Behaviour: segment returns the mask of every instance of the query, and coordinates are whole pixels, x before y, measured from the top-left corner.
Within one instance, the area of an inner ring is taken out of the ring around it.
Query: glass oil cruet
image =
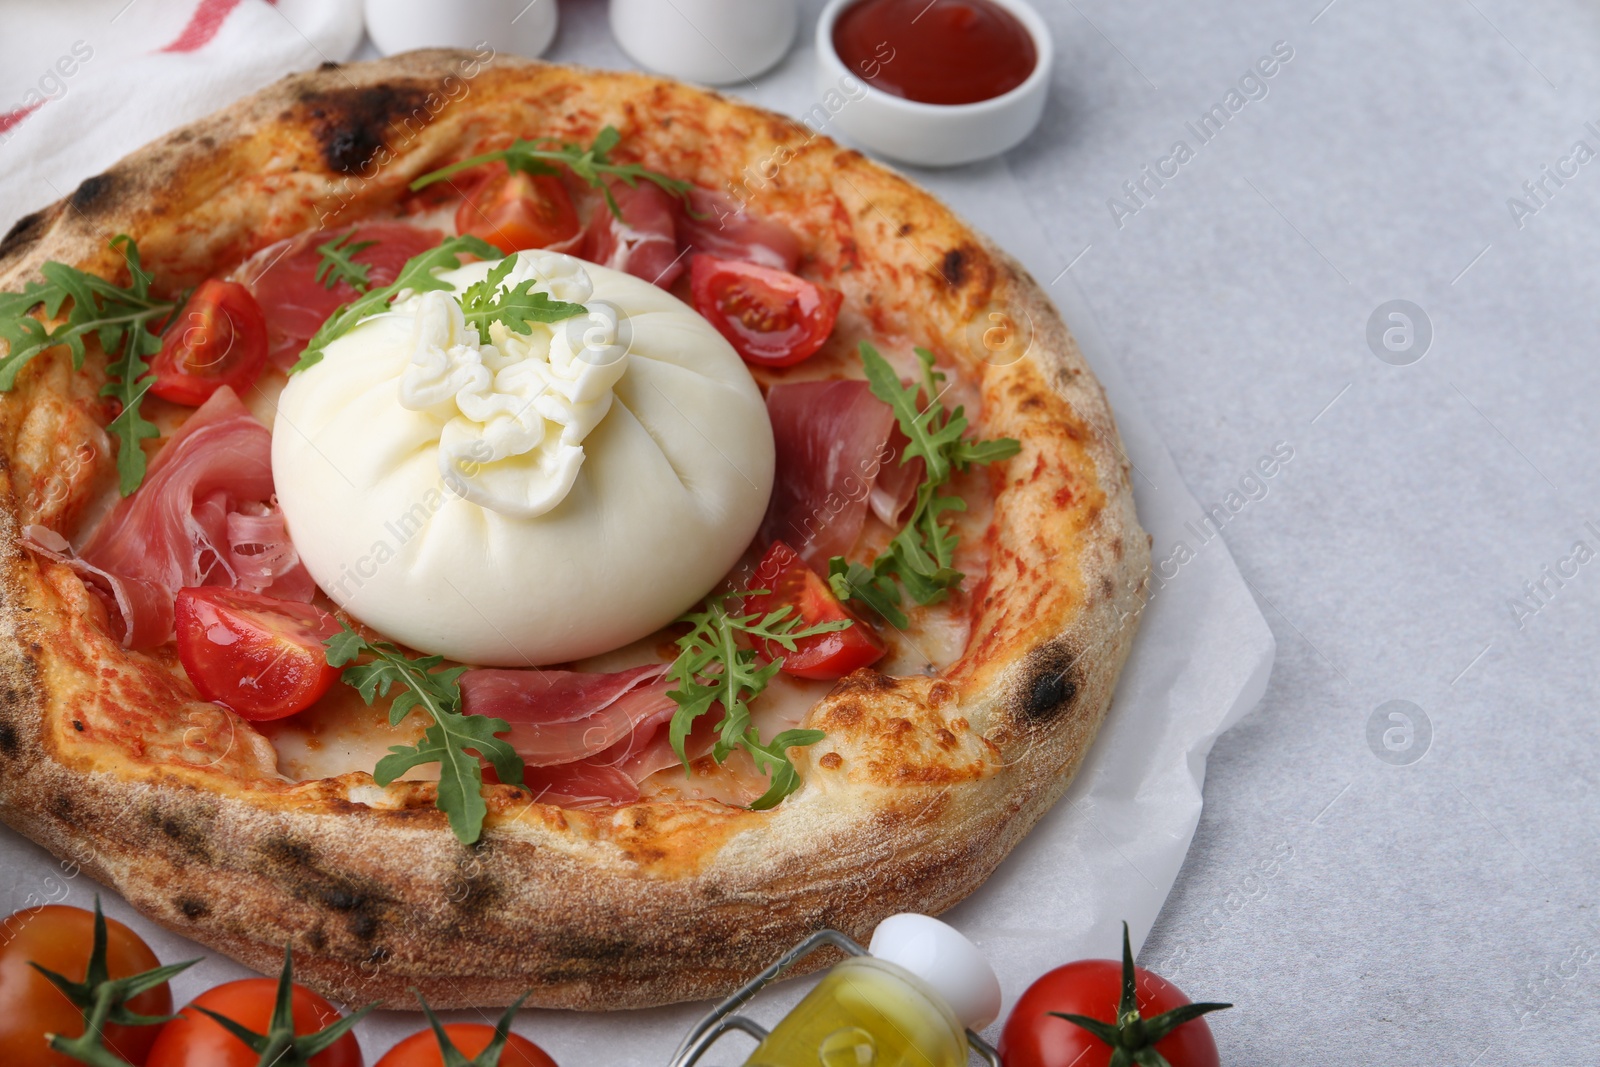
[[[888,918],[878,925],[866,954],[854,956],[835,966],[764,1039],[745,1063],[745,1067],[966,1067],[969,1055],[968,1028],[979,1029],[997,1017],[1002,999],[998,979],[975,945],[949,925],[925,915],[903,914]]]

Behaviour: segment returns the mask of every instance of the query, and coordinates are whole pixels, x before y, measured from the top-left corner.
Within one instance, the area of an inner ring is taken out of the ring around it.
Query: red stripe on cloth
[[[8,132],[39,108],[44,101],[42,100],[30,105],[17,108],[8,112],[0,113],[0,133]]]
[[[215,37],[228,17],[243,0],[201,0],[188,22],[176,39],[158,51],[172,53],[193,52],[207,44]],[[267,3],[275,5],[278,0],[266,0]]]

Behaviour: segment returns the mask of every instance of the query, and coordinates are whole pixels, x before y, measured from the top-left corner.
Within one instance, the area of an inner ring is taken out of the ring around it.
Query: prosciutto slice
[[[602,674],[565,671],[480,669],[466,672],[460,681],[465,712],[505,719],[512,727],[506,737],[530,769],[570,764],[600,755],[645,733],[669,717],[677,704],[666,694],[670,686],[664,665],[649,665],[619,672]],[[628,753],[613,753],[619,763]]]
[[[828,558],[848,552],[861,534],[869,508],[891,526],[899,519],[921,479],[921,459],[901,465],[904,443],[891,408],[871,394],[868,384],[860,379],[775,384],[768,390],[767,403],[776,445],[775,485],[759,535],[762,544],[781,539],[791,545],[814,570],[826,571]]]
[[[800,241],[789,228],[780,223],[759,218],[745,211],[739,203],[723,194],[699,187],[690,189],[687,211],[682,201],[674,201],[677,212],[677,233],[680,243],[692,252],[706,253],[720,258],[745,261],[794,273],[800,257]]]
[[[571,806],[622,805],[640,800],[639,783],[654,773],[679,763],[666,728],[678,706],[667,694],[674,684],[665,677],[666,665],[650,665],[607,674],[544,670],[472,670],[461,676],[464,711],[500,717],[512,725],[506,737],[525,762],[524,783],[540,802]],[[691,755],[709,751],[716,738],[715,715],[703,716],[685,744]]]
[[[271,594],[283,599],[310,603],[317,587],[302,563],[288,533],[284,518],[274,501],[267,503],[251,503],[226,516],[226,525],[230,565],[236,578],[235,587],[246,591]]]
[[[524,784],[531,792],[536,802],[568,807],[619,806],[637,802],[640,798],[637,780],[619,767],[596,759],[540,768],[529,767],[524,769]]]
[[[897,529],[903,524],[910,506],[923,479],[924,464],[920,456],[908,463],[901,461],[910,442],[896,422],[891,429],[885,452],[886,458],[879,468],[868,499],[870,509],[884,524]]]
[[[621,212],[620,220],[602,200],[596,203],[585,231],[583,258],[636,276],[667,289],[683,271],[687,256],[681,253],[678,244],[673,198],[651,182],[641,180],[636,187],[607,178],[608,186]]]
[[[677,705],[671,700],[641,721],[629,737],[586,759],[565,764],[525,769],[524,782],[540,802],[572,806],[623,805],[641,800],[639,784],[659,771],[682,765],[671,743],[667,726]],[[701,717],[684,743],[691,760],[710,751],[718,737],[717,716],[714,712]],[[670,688],[670,683],[662,682],[663,688]]]
[[[570,763],[525,769],[524,782],[541,802],[577,806],[600,804],[620,805],[637,802],[641,797],[638,785],[653,772],[678,762],[665,728],[678,705],[669,699],[637,723],[628,737],[593,755]],[[664,681],[659,684],[664,692],[671,684]]]
[[[142,648],[162,643],[172,636],[172,603],[179,589],[215,583],[308,602],[315,586],[295,552],[273,504],[269,430],[251,415],[230,388],[222,387],[194,413],[151,462],[144,484],[131,496],[120,500],[83,547],[78,559],[95,581],[124,589],[114,597],[127,647]],[[164,604],[154,605],[156,588],[164,591]]]
[[[439,244],[442,233],[398,222],[377,222],[349,228],[300,234],[262,249],[240,268],[237,278],[249,287],[262,308],[268,327],[270,361],[285,371],[297,361],[306,343],[338,307],[356,298],[356,293],[347,281],[341,280],[331,289],[315,278],[323,261],[317,246],[350,234],[347,246],[369,241],[376,243],[352,255],[353,262],[369,265],[369,283],[375,287],[391,284],[408,259]]]

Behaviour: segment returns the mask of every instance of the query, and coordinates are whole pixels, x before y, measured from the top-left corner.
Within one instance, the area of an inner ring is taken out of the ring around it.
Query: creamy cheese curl
[[[457,296],[495,266],[481,262],[439,275],[455,289],[411,296],[329,344],[320,363],[292,376],[279,401],[271,458],[279,501],[297,550],[321,588],[352,615],[402,645],[475,665],[539,665],[579,659],[646,637],[692,606],[732,568],[758,528],[773,485],[773,435],[760,391],[731,345],[690,307],[645,280],[556,253],[523,252],[502,286],[532,280],[554,300],[585,304],[587,313],[518,333],[494,323],[487,344],[464,318]]]

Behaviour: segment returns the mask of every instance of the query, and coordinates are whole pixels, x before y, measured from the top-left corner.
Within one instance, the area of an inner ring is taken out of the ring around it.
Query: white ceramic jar
[[[873,87],[869,78],[849,69],[834,46],[833,32],[840,13],[859,0],[830,0],[819,19],[816,36],[817,90],[823,99],[843,100],[836,112],[830,107],[833,126],[849,140],[894,160],[925,166],[952,166],[995,156],[1017,145],[1037,127],[1047,99],[1054,57],[1053,43],[1047,24],[1025,0],[993,0],[1019,20],[1035,43],[1036,67],[1020,85],[999,96],[967,104],[932,104],[909,100]]]
[[[798,0],[610,0],[610,22],[613,35],[627,54],[647,70],[702,84],[721,85],[745,82],[775,66],[791,47],[798,27]]]
[[[427,47],[473,48],[485,43],[498,52],[536,58],[548,48],[555,35],[558,23],[557,0],[365,0],[365,15],[368,32],[377,49],[386,55]]]

